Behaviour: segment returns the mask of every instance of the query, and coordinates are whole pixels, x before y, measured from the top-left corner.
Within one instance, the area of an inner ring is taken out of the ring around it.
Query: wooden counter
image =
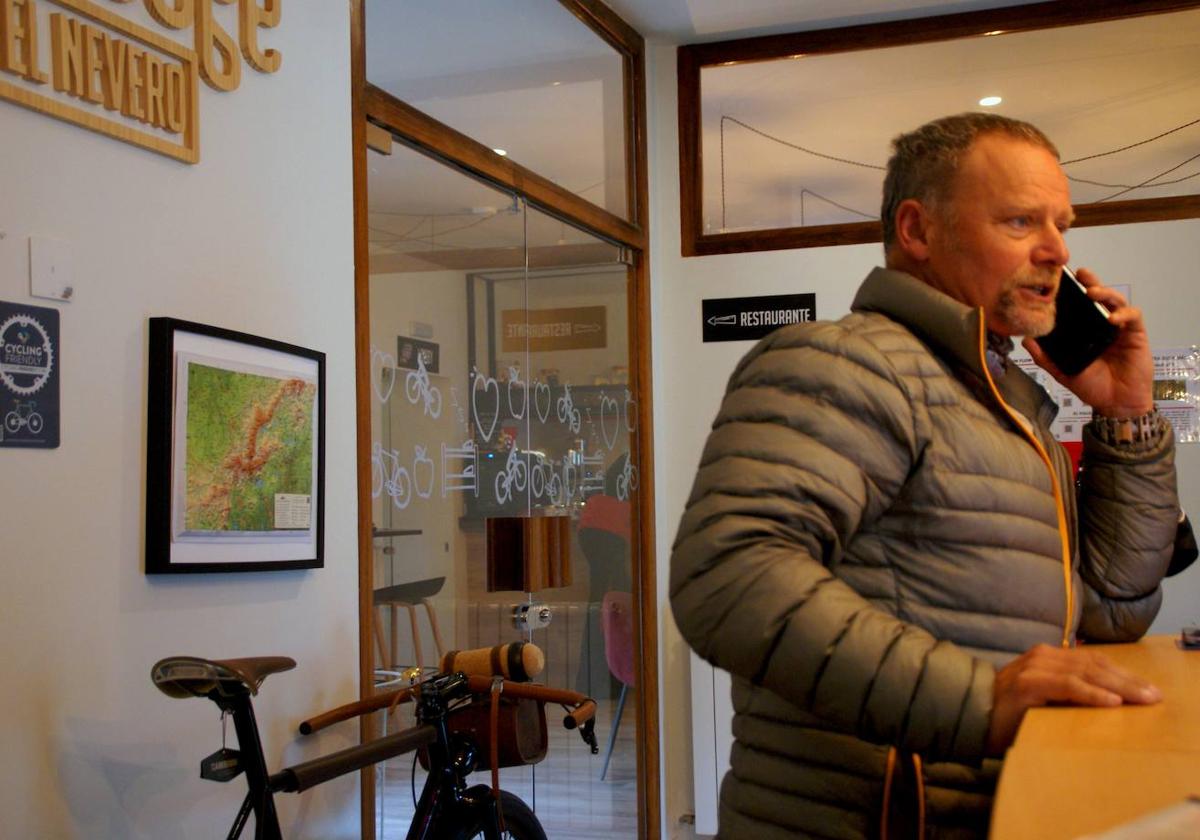
[[[1200,651],[1179,650],[1175,637],[1156,636],[1134,644],[1097,646],[1111,660],[1155,683],[1165,698],[1153,706],[1125,706],[1114,708],[1053,707],[1029,710],[1008,754],[999,783],[991,828],[991,840],[1061,840],[1101,831],[1178,802],[1190,795],[1200,795]]]

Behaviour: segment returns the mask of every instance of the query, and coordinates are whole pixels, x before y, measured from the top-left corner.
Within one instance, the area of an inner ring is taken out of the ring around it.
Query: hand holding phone
[[[1119,329],[1109,321],[1110,312],[1105,306],[1089,297],[1085,288],[1070,269],[1063,266],[1056,298],[1056,322],[1051,332],[1037,340],[1037,344],[1056,366],[1068,377],[1079,374],[1101,355],[1117,338]]]

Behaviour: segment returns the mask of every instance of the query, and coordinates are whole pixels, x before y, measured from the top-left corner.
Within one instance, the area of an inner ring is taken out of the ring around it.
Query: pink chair
[[[622,684],[600,780],[605,779],[614,746],[629,687],[637,684],[634,657],[634,631],[632,597],[630,592],[610,591],[603,598],[601,616],[603,636],[605,643],[605,655],[610,672]]]

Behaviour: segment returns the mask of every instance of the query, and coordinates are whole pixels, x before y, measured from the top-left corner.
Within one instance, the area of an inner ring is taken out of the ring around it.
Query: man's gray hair
[[[1030,123],[990,113],[970,112],[934,120],[911,132],[899,135],[892,142],[893,155],[888,162],[884,183],[881,215],[885,253],[892,247],[895,237],[895,214],[900,203],[908,199],[915,199],[934,212],[938,212],[948,198],[963,156],[980,136],[988,134],[1003,134],[1045,148],[1058,158],[1058,150],[1041,131]]]

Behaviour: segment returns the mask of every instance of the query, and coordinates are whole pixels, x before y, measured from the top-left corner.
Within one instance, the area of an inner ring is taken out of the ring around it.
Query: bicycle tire
[[[532,810],[517,796],[502,790],[500,794],[500,806],[504,815],[505,829],[501,836],[513,840],[547,840],[547,836],[539,820]],[[481,815],[475,814],[468,825],[455,827],[448,836],[454,840],[468,840],[484,836],[485,822],[486,818]]]

